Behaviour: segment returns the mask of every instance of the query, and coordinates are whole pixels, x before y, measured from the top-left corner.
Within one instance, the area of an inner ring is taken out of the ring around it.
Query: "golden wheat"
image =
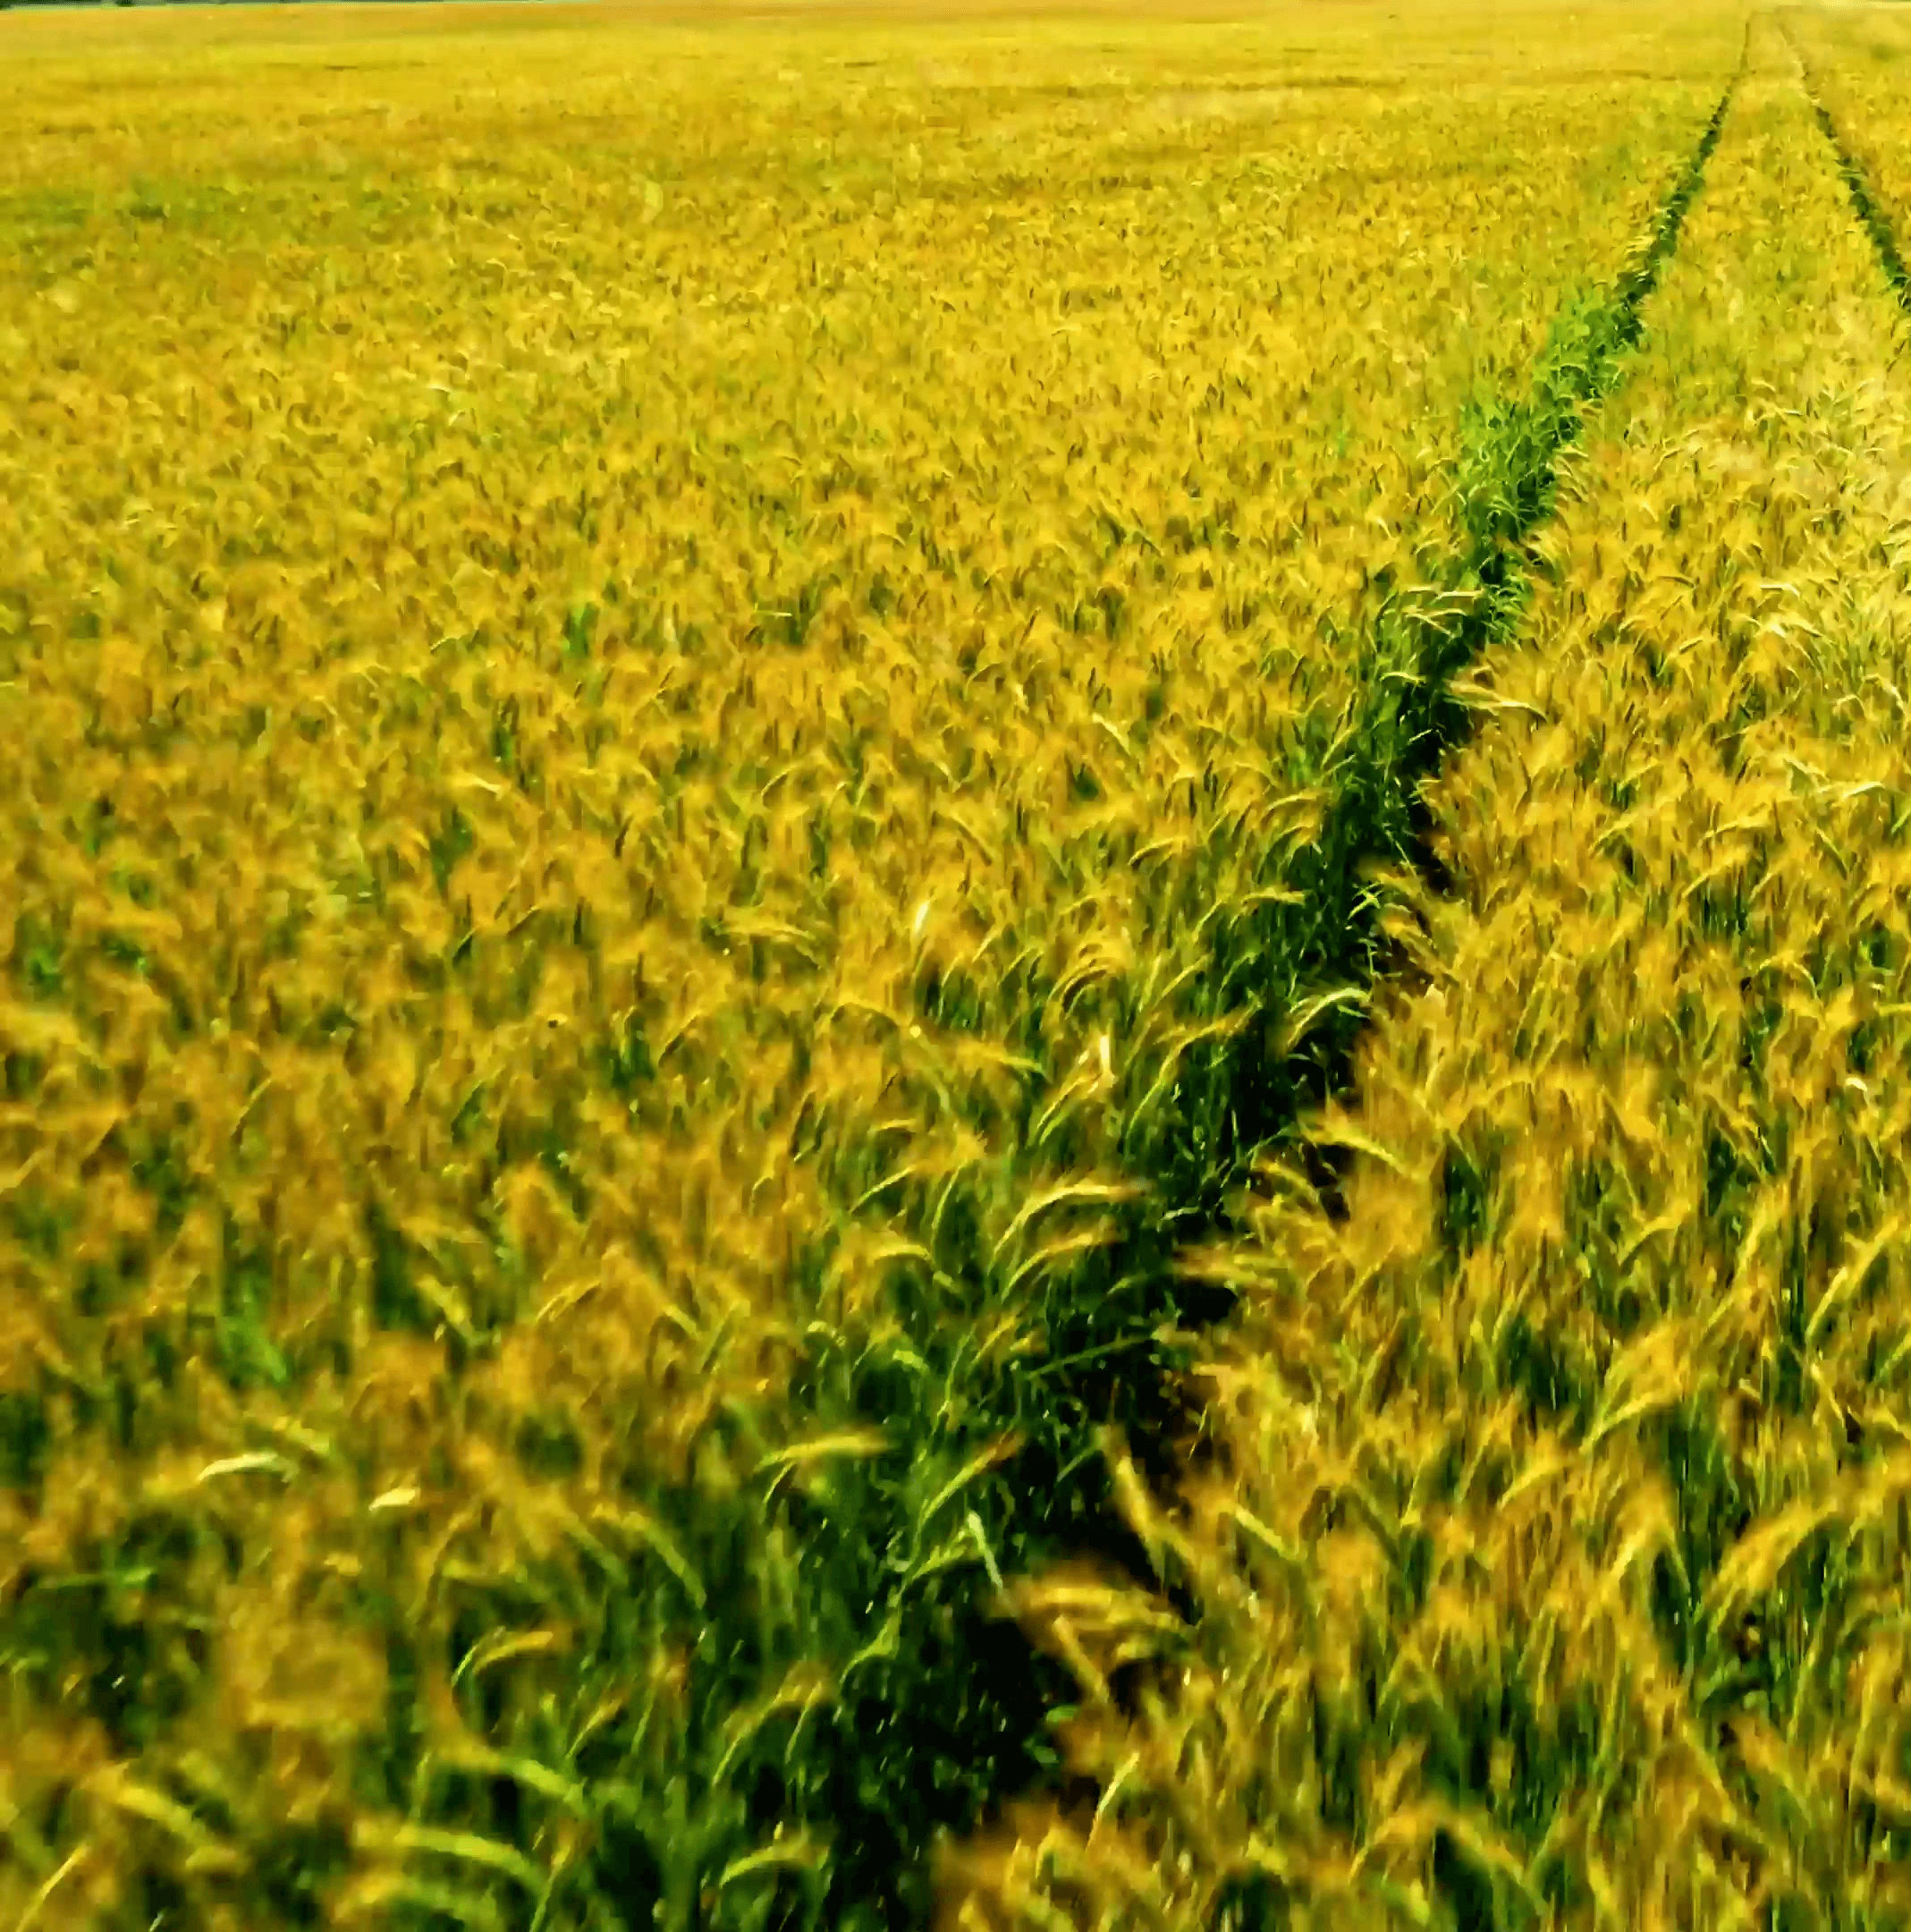
[[[1250,1244],[1204,1261],[1246,1297],[1235,1339],[1210,1369],[1206,1475],[1170,1515],[1205,1613],[1129,1716],[1095,1704],[1072,1754],[1106,1794],[1094,1818],[1026,1821],[1015,1860],[984,1847],[950,1864],[952,1923],[1214,1925],[1260,1889],[1304,1924],[1423,1922],[1459,1868],[1490,1920],[1695,1928],[1901,1913],[1910,1901],[1890,1835],[1904,1814],[1906,1543],[1904,1196],[1911,935],[1903,898],[1907,597],[1901,324],[1781,34],[1763,21],[1704,196],[1646,318],[1646,349],[1575,472],[1525,645],[1480,670],[1481,733],[1432,794],[1452,902],[1401,886],[1416,975],[1379,1015],[1350,1099],[1319,1133],[1350,1151],[1335,1203],[1282,1175]],[[1018,1604],[1039,1637],[1044,1596],[1030,1586]]]
[[[994,1360],[1044,1346],[1037,1288],[1105,1243],[1137,1182],[1123,1155],[1221,1020],[1181,1001],[1225,922],[1279,899],[1362,716],[1377,614],[1425,585],[1467,408],[1519,380],[1566,296],[1613,283],[1696,135],[1736,39],[1724,13],[1676,30],[1612,6],[1568,40],[1532,19],[1061,22],[999,41],[876,21],[716,35],[625,17],[334,14],[4,23],[12,89],[0,115],[0,1391],[36,1428],[0,1498],[0,1596],[55,1619],[59,1591],[142,1646],[137,1673],[55,1674],[25,1622],[10,1683],[0,1912],[130,1924],[154,1869],[213,1922],[239,1922],[268,1843],[334,1830],[348,1840],[314,1907],[343,1920],[554,1906],[600,1823],[574,1795],[592,1737],[622,1724],[668,1765],[689,1752],[690,1633],[647,1631],[641,1669],[593,1674],[594,1579],[655,1559],[700,1613],[715,1589],[645,1496],[674,1483],[715,1509],[755,1483],[749,1588],[789,1622],[800,1563],[788,1498],[825,1506],[886,1439],[789,1399],[815,1338],[907,1339],[891,1288],[935,1258],[892,1209],[901,1190],[979,1201],[977,1248],[1017,1291],[975,1346]],[[1126,1868],[1176,1911],[1242,1851],[1330,1890],[1412,1898],[1436,1828],[1506,1860],[1492,1827],[1426,1800],[1407,1759],[1383,1768],[1373,1841],[1344,1844],[1314,1818],[1295,1631],[1325,1697],[1356,1699],[1375,1582],[1422,1530],[1432,1430],[1488,1494],[1527,1453],[1511,1419],[1480,1445],[1412,1378],[1444,1373],[1417,1284],[1437,1138],[1383,1162],[1348,1232],[1295,1217],[1257,1313],[1310,1339],[1306,1481],[1270,1499],[1215,1490],[1196,1553],[1266,1658],[1186,1724],[1166,1707],[1087,1844],[1091,1868],[1117,1871],[1129,1795],[1163,1792],[1199,1856]],[[1656,1354],[1628,1369],[1595,1465],[1569,1450],[1490,1522],[1445,1511],[1436,1594],[1390,1692],[1418,1710],[1490,1643],[1467,1621],[1503,1532],[1532,1546],[1506,1594],[1535,1620],[1535,1696],[1581,1697],[1650,1649],[1641,1593],[1668,1519],[1635,1425],[1693,1390]],[[1134,1592],[1005,1578],[962,1491],[981,1467],[960,1443],[930,1478],[908,1575],[977,1564],[1095,1690],[1171,1634]],[[757,1694],[722,1722],[707,1809],[655,1826],[671,1846],[748,1845],[666,1885],[673,1918],[824,1856],[803,1832],[749,1843],[723,1779],[764,1725],[812,1724],[836,1681],[893,1640],[895,1609],[855,1657],[766,1657]],[[540,1808],[518,1844],[422,1817],[429,1781],[489,1775]],[[1622,1713],[1695,1791],[1697,1745],[1650,1662]],[[1538,1113],[1587,1159],[1603,1144],[1599,1085],[1559,1065]],[[1565,722],[1518,740],[1560,839],[1575,826]],[[1444,1131],[1473,1132],[1475,1048],[1444,1045],[1425,1076]],[[362,1764],[409,1693],[419,1789],[377,1790]],[[1658,1155],[1644,1077],[1622,1088],[1641,1172],[1693,1191],[1692,1148]],[[1665,860],[1719,790],[1708,776],[1635,839]],[[1293,1829],[1226,1807],[1246,1750]],[[1576,1013],[1558,973],[1531,988],[1533,1036]],[[1881,806],[1853,792],[1824,829],[1845,844]],[[1810,1184],[1848,1215],[1831,1141]],[[1719,1097],[1720,1133],[1746,1142],[1750,1102]],[[1310,1496],[1355,1513],[1308,1542]],[[1307,987],[1293,1030],[1351,997]]]

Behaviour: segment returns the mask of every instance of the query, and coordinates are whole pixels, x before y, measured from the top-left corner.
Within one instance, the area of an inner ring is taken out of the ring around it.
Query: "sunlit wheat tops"
[[[1648,324],[1650,360],[1604,418],[1521,646],[1455,693],[1489,724],[1436,799],[1458,901],[1381,929],[1373,862],[1406,857],[1456,640],[1514,642],[1522,553],[1583,402],[1610,387],[1692,194],[1744,17],[1602,4],[1578,14],[1281,13],[1229,27],[1152,10],[1025,21],[372,11],[14,20],[0,39],[0,1923],[874,1928],[927,1915],[931,1850],[1075,1757],[1107,1794],[1094,1826],[1035,1808],[1026,1843],[949,1865],[951,1911],[1146,1911],[1192,1927],[1243,1877],[1412,1911],[1443,1843],[1487,1886],[1643,1905],[1686,1821],[1705,1838],[1681,1922],[1781,1885],[1887,1888],[1851,1849],[1896,1741],[1890,1639],[1812,1633],[1771,1594],[1797,1549],[1839,1549],[1840,1606],[1881,1578],[1893,1479],[1826,1433],[1887,1402],[1895,815],[1891,311],[1782,45],[1770,36]],[[1159,1514],[1163,1358],[1204,1276],[1246,1296],[1213,1370],[1217,1442],[1185,1522]],[[1249,1155],[1284,1136],[1400,962],[1354,1099],[1310,1131],[1353,1150],[1345,1220],[1270,1166],[1252,1243],[1216,1232]],[[1187,1622],[1089,1559],[1116,1548],[1199,1575],[1203,1635],[1124,1730],[1111,1700]],[[1037,1907],[1035,1846],[1082,1869]]]
[[[1204,1617],[1190,1633],[1142,1594],[1081,1613],[1060,1580],[1024,1585],[1017,1606],[1032,1636],[1073,1629],[1087,1695],[1121,1643],[1174,1658],[1124,1710],[1100,1705],[1070,1749],[1102,1792],[1093,1820],[1025,1815],[1018,1839],[951,1862],[951,1913],[967,1924],[1266,1924],[1269,1905],[1293,1901],[1297,1924],[1426,1922],[1690,1927],[1894,1923],[1904,1914],[1907,1715],[1904,1218],[1907,1079],[1905,489],[1898,316],[1782,37],[1763,23],[1722,142],[1647,323],[1637,373],[1606,409],[1543,552],[1544,586],[1522,642],[1476,674],[1480,733],[1432,794],[1451,901],[1420,895],[1398,934],[1410,966],[1315,1140],[1348,1156],[1331,1203],[1293,1173],[1270,1172],[1254,1240],[1202,1260],[1245,1295],[1237,1336],[1205,1372],[1209,1437],[1179,1516],[1136,1496],[1166,1576],[1191,1577]]]

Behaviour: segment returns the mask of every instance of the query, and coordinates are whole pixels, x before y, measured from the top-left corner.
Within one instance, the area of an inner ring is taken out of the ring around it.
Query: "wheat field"
[[[1905,770],[1907,33],[1884,8],[1323,4],[723,4],[13,10],[0,30],[0,1928],[773,1928],[1880,1927],[1911,1922],[1911,1332],[1901,1311],[1911,955]]]

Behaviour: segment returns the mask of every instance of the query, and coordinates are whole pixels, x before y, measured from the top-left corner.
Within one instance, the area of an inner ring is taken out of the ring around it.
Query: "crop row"
[[[1825,130],[1839,148],[1861,211],[1903,301],[1907,298],[1902,246],[1907,223],[1911,223],[1911,172],[1906,161],[1907,112],[1895,68],[1911,50],[1911,41],[1889,14],[1839,15],[1788,12],[1783,17],[1788,41],[1800,57],[1806,84]]]
[[[114,78],[47,57],[16,100],[3,225],[26,270],[0,286],[0,1633],[11,1699],[0,1902],[140,1926],[167,1911],[374,1914],[419,1924],[875,1925],[920,1914],[930,1837],[1057,1763],[1041,1720],[1071,1681],[986,1614],[1001,1583],[1070,1547],[1145,1558],[1106,1513],[1097,1423],[1158,1431],[1180,1327],[1219,1305],[1170,1269],[1351,1037],[1379,940],[1363,862],[1403,852],[1439,674],[1544,496],[1579,395],[1611,378],[1653,212],[1677,189],[1737,46],[1724,16],[1663,36],[1617,8],[1575,50],[1532,51],[1532,85],[1507,89],[1480,27],[1425,78],[1365,19],[1317,65],[1265,47],[1266,86],[1211,87],[1214,41],[1136,35],[1085,79],[1083,34],[934,63],[892,37],[757,43],[720,69],[709,40],[559,40],[542,56],[448,40],[454,74],[403,65],[398,30],[321,41],[389,97],[327,90],[299,28],[236,27],[210,67],[174,21]]]
[[[1123,1580],[1065,1572],[1020,1587],[1024,1625],[1078,1670],[1088,1705],[1070,1761],[1096,1789],[1093,1814],[1028,1809],[950,1868],[968,1925],[1461,1923],[1701,1927],[1892,1922],[1903,1914],[1911,1689],[1905,1192],[1911,1120],[1911,767],[1906,755],[1907,512],[1895,447],[1906,411],[1902,319],[1780,32],[1760,21],[1739,94],[1625,386],[1594,425],[1542,551],[1545,580],[1520,639],[1482,665],[1471,688],[1486,723],[1431,793],[1448,894],[1424,892],[1396,929],[1408,967],[1360,1050],[1353,1090],[1315,1129],[1347,1157],[1333,1197],[1276,1163],[1250,1240],[1215,1245],[1201,1267],[1241,1293],[1239,1320],[1205,1367],[1205,1426],[1178,1496],[1128,1490],[1133,1521],[1199,1618]],[[1102,1694],[1125,1659],[1127,1696]]]

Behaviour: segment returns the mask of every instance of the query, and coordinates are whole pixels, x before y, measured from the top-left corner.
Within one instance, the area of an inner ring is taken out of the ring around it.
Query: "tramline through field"
[[[0,1923],[704,1932],[1256,1932],[1280,1925],[1881,1925],[1911,1911],[1910,1330],[1911,948],[1903,343],[1911,35],[1880,10],[1506,6],[1266,8],[1232,22],[1156,0],[1002,15],[994,0],[779,10],[140,9],[0,24]]]

